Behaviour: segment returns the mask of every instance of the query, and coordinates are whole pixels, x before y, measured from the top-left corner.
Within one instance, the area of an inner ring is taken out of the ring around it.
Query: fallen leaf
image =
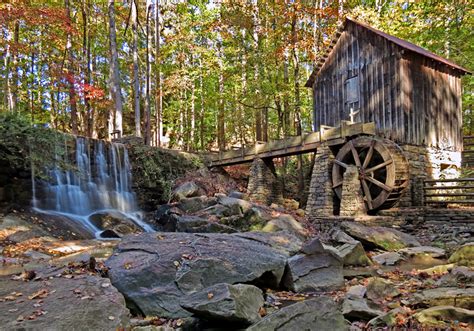
[[[28,295],[28,299],[32,300],[38,298],[43,298],[47,297],[49,293],[47,289],[42,289],[29,296]]]
[[[19,322],[24,321],[25,317],[24,319],[24,316],[21,315],[17,317],[17,321]]]
[[[109,320],[113,320],[116,318],[113,316],[109,316],[108,318]]]
[[[102,289],[103,288],[106,288],[110,286],[110,283],[105,283],[101,284]]]
[[[209,300],[213,298],[214,296],[214,294],[212,293],[208,293],[207,296]]]
[[[176,266],[174,267],[179,267],[180,265],[181,264],[177,261],[175,261],[172,263]]]
[[[14,312],[18,311],[18,309],[9,309],[8,312]]]
[[[78,294],[82,293],[81,292],[81,290],[79,289],[75,289],[74,288],[73,293]]]

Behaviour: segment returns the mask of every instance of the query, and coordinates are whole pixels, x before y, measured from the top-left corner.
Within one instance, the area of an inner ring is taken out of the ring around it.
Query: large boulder
[[[369,320],[375,317],[382,315],[384,311],[378,310],[379,306],[365,299],[366,298],[346,297],[343,303],[342,310],[343,315],[348,319],[353,320]]]
[[[155,228],[161,231],[170,232],[176,232],[176,226],[179,216],[183,214],[183,211],[178,208],[168,204],[162,205],[155,211],[154,219],[155,223]]]
[[[179,201],[179,200],[190,197],[196,196],[198,195],[200,190],[199,186],[195,183],[191,181],[192,182],[186,182],[180,185],[172,191],[172,196]]]
[[[245,200],[236,198],[229,197],[222,194],[218,194],[217,197],[218,203],[229,208],[234,209],[240,209],[240,211],[243,215],[245,213],[253,207],[252,203],[249,202]]]
[[[468,288],[460,289],[462,288],[444,287],[438,287],[440,288],[428,289],[414,294],[413,299],[413,303],[418,305],[427,306],[438,306],[443,305],[459,307],[469,309],[474,309],[474,288]]]
[[[435,258],[444,257],[446,254],[445,250],[441,248],[428,246],[419,246],[417,247],[412,247],[404,248],[398,251],[398,253],[400,253],[406,256],[411,257],[415,256],[422,257],[430,257]]]
[[[474,242],[470,242],[460,247],[450,256],[449,261],[451,263],[455,263],[459,265],[463,265],[472,267],[473,265],[474,267]]]
[[[0,313],[0,329],[7,330],[113,330],[125,329],[129,324],[129,312],[125,305],[124,297],[111,285],[109,279],[88,275],[77,275],[73,278],[52,277],[44,281],[33,281],[27,282],[10,280],[4,277],[0,278]]]
[[[274,233],[258,232],[248,232],[238,233],[234,235],[247,239],[259,242],[266,245],[271,247],[276,250],[280,253],[286,256],[292,256],[296,254],[301,250],[303,243],[300,239],[289,233],[283,231]]]
[[[203,290],[185,297],[181,302],[181,306],[192,313],[197,317],[209,320],[224,321],[234,324],[249,325],[258,322],[261,318],[259,311],[264,304],[263,294],[261,290],[253,285],[239,284],[233,285],[222,283],[214,285]]]
[[[395,265],[404,260],[405,258],[400,254],[396,252],[385,252],[380,254],[374,255],[372,256],[372,260],[379,264],[384,265]]]
[[[300,254],[292,256],[288,259],[287,270],[283,283],[285,287],[293,291],[298,292],[325,290],[333,290],[341,288],[344,284],[343,273],[343,267],[341,259],[333,253],[323,248],[321,244],[315,244],[316,238],[312,244],[306,245],[302,250],[307,254]]]
[[[424,326],[429,327],[435,329],[450,329],[454,321],[457,323],[461,322],[469,325],[469,329],[474,329],[474,311],[457,307],[451,306],[436,306],[421,311],[415,314],[414,317],[418,322]]]
[[[247,331],[301,330],[317,331],[326,330],[348,330],[349,328],[345,321],[343,316],[338,307],[331,298],[322,296],[320,297],[304,301],[285,307],[265,317],[259,322],[248,328]]]
[[[93,214],[89,216],[89,221],[95,226],[101,230],[113,233],[120,237],[133,233],[138,233],[143,231],[132,219],[121,213],[116,211],[108,211],[106,212],[98,212]]]
[[[363,245],[369,248],[380,248],[389,251],[395,251],[406,247],[421,246],[419,242],[412,236],[395,229],[377,226],[372,227],[363,225],[355,222],[342,222],[342,227],[349,235],[362,242]]]
[[[284,272],[286,261],[286,256],[263,242],[244,238],[235,234],[201,234],[179,233],[149,233],[136,236],[130,236],[123,239],[116,249],[114,254],[105,262],[110,269],[109,274],[112,282],[117,288],[126,297],[131,308],[146,315],[178,318],[191,315],[178,304],[181,298],[210,286],[220,283],[234,284],[239,283],[263,284],[268,287],[277,287],[280,283]]]
[[[237,205],[238,208],[237,213],[219,219],[219,222],[223,224],[239,230],[240,231],[257,231],[261,230],[268,220],[269,216],[264,213],[261,209],[254,207],[248,210],[242,215],[240,209]],[[230,212],[233,209],[229,209]]]
[[[282,214],[268,222],[261,230],[265,232],[270,232],[285,231],[293,234],[301,239],[305,239],[307,235],[307,232],[301,224],[295,218],[290,215],[286,214]]]

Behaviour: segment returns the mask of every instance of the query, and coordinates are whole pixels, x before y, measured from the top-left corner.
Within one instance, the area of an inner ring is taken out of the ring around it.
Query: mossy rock
[[[449,259],[449,262],[461,265],[472,267],[474,266],[474,242],[472,242],[464,245],[459,248],[453,253]]]

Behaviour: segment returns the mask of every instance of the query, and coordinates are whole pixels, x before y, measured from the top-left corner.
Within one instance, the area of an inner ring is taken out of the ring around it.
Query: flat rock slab
[[[110,283],[108,279],[87,275],[80,275],[73,278],[53,278],[46,281],[34,281],[26,282],[12,280],[4,277],[0,278],[0,329],[10,330],[114,330],[127,328],[129,321],[129,311],[126,307],[124,298]]]
[[[203,290],[185,297],[181,302],[182,307],[194,314],[194,316],[210,320],[225,321],[228,323],[246,325],[258,322],[261,318],[259,314],[259,310],[264,304],[263,294],[260,289],[252,285],[240,284],[233,285],[221,283],[214,285]]]
[[[466,309],[450,306],[436,306],[421,311],[415,314],[414,317],[418,322],[425,326],[435,328],[450,329],[454,321],[459,324],[459,322],[468,324],[471,331],[474,327],[474,311]]]
[[[383,249],[387,251],[394,251],[408,247],[421,246],[415,237],[392,228],[377,226],[372,227],[363,225],[355,222],[342,222],[341,226],[344,231],[361,242],[366,247],[370,248],[374,247]]]
[[[414,303],[421,304],[431,306],[436,306],[445,305],[459,307],[469,309],[474,309],[474,288],[468,288],[460,289],[462,288],[444,287],[440,287],[438,288],[425,290],[421,292],[414,295]]]
[[[314,331],[331,330],[348,330],[349,328],[345,321],[343,316],[338,307],[331,298],[322,296],[317,298],[304,301],[285,307],[267,316],[257,323],[248,328],[247,331],[269,331],[304,330]]]
[[[420,246],[416,247],[410,247],[399,250],[398,253],[400,253],[406,256],[416,256],[421,255],[430,256],[434,258],[443,257],[447,254],[446,253],[444,249],[436,247],[426,246]]]
[[[404,257],[400,254],[396,252],[386,252],[384,253],[383,253],[372,256],[372,260],[379,264],[384,265],[395,265],[404,260]]]
[[[117,247],[113,255],[106,261],[106,265],[110,268],[109,275],[113,285],[126,297],[131,308],[148,316],[158,316],[170,318],[190,317],[190,313],[180,306],[180,300],[185,296],[219,283],[226,283],[230,284],[245,283],[263,284],[268,287],[278,287],[282,278],[286,263],[286,255],[268,245],[263,242],[245,238],[236,234],[201,234],[179,233],[149,233],[126,237]]]

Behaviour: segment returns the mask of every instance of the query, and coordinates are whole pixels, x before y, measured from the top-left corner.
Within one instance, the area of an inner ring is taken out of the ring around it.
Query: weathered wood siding
[[[460,98],[461,94],[459,73],[446,69],[441,65],[434,67],[434,62],[418,54],[410,53],[392,42],[362,27],[349,22],[336,43],[316,78],[313,86],[314,106],[314,127],[317,131],[321,125],[338,126],[341,120],[351,120],[350,113],[359,111],[354,120],[358,122],[375,122],[378,134],[398,142],[419,145],[427,145],[458,150],[462,149],[461,132],[462,124]]]

